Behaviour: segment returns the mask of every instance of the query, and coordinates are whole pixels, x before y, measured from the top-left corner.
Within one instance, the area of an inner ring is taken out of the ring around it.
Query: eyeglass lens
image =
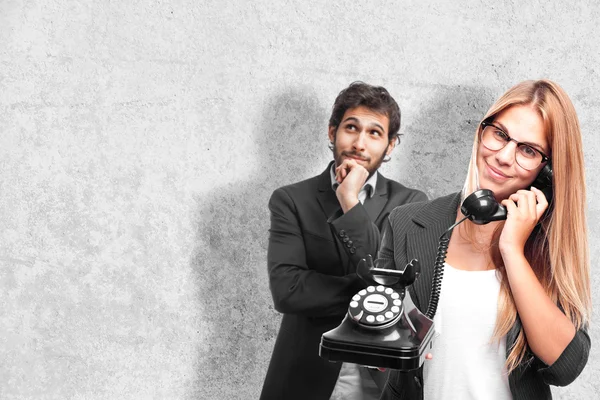
[[[486,125],[483,130],[481,139],[484,146],[490,150],[497,151],[505,147],[512,139],[503,131],[492,125]],[[515,161],[523,168],[529,170],[537,168],[541,163],[543,158],[541,154],[531,146],[524,144],[518,144],[515,150]]]

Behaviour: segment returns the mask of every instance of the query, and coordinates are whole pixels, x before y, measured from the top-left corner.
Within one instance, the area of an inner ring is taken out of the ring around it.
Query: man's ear
[[[333,126],[329,126],[328,130],[328,134],[329,140],[331,143],[335,143],[335,137],[337,129],[337,127]]]
[[[397,138],[395,138],[390,142],[389,143],[386,152],[386,156],[389,156],[395,147],[397,142]]]

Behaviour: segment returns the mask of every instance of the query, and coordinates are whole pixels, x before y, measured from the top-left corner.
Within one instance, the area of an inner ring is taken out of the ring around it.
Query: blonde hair
[[[584,164],[580,127],[574,106],[565,92],[554,82],[547,80],[523,81],[511,88],[492,105],[482,121],[494,119],[501,112],[515,105],[526,105],[537,111],[543,120],[548,142],[551,148],[551,160],[553,172],[553,201],[539,224],[530,236],[525,246],[525,256],[549,297],[561,308],[577,329],[588,326],[591,314],[591,302],[587,229],[585,210],[586,206]],[[498,311],[493,340],[498,340],[509,332],[517,317],[517,312],[498,245],[503,223],[494,233],[490,247],[491,257],[501,277],[501,287],[498,305]],[[525,359],[528,346],[524,331],[522,326],[505,364],[510,374]],[[477,162],[481,124],[477,130],[466,180],[463,190],[463,197],[478,189]],[[473,226],[465,226],[467,232],[473,233]]]

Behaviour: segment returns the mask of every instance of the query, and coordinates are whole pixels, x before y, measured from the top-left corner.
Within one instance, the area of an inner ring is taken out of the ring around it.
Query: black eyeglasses
[[[547,162],[551,159],[542,152],[528,144],[517,141],[509,136],[504,130],[492,123],[483,121],[481,124],[482,127],[480,135],[480,141],[488,150],[497,151],[503,149],[508,143],[512,141],[516,143],[515,155],[515,159],[518,165],[527,170],[533,170],[543,163]]]

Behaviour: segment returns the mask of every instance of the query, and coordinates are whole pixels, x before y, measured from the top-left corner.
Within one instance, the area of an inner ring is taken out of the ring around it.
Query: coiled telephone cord
[[[453,229],[468,217],[465,217],[454,224],[449,228],[440,236],[438,249],[434,266],[433,274],[431,295],[428,308],[425,314],[429,319],[433,319],[437,310],[438,305],[441,292],[442,281],[444,272],[444,265],[447,254],[447,251],[449,246],[450,236]]]

